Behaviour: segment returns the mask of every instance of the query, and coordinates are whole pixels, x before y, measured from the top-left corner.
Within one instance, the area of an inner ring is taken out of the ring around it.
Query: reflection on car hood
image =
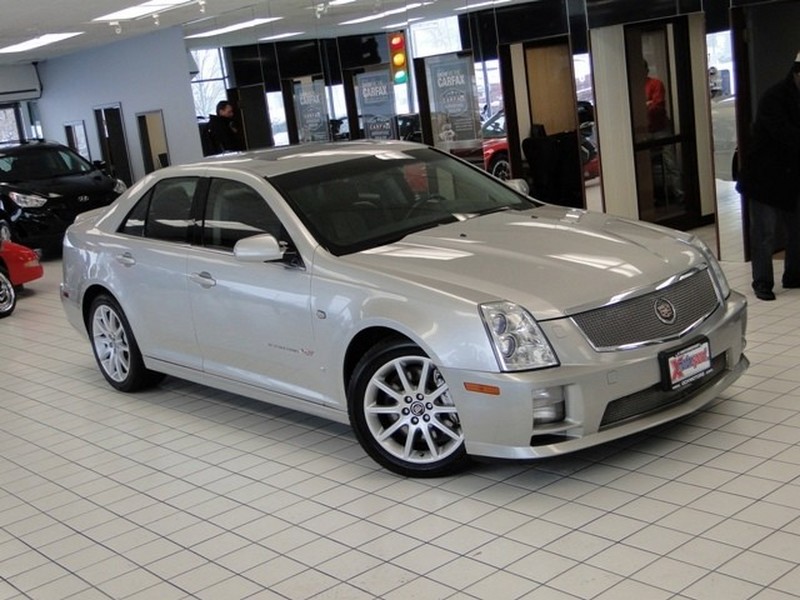
[[[18,190],[24,192],[36,192],[42,194],[56,194],[60,196],[73,196],[84,194],[108,193],[112,191],[115,185],[115,181],[99,171],[94,171],[88,173],[62,176],[54,178],[40,179],[30,181],[12,182],[6,184],[8,189]]]
[[[539,319],[555,318],[584,307],[617,300],[705,263],[702,255],[686,242],[689,235],[608,215],[549,206],[520,213],[511,211],[483,216],[410,235],[400,242],[345,257],[346,262],[480,302],[498,299],[514,301],[528,308]]]

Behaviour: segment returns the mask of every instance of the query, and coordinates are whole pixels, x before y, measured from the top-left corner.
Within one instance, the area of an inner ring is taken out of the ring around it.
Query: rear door
[[[120,227],[109,268],[117,273],[110,278],[115,282],[114,291],[130,323],[141,350],[145,356],[196,369],[202,368],[190,312],[186,271],[187,255],[192,224],[191,215],[193,198],[199,182],[197,177],[181,177],[161,180],[139,201]]]

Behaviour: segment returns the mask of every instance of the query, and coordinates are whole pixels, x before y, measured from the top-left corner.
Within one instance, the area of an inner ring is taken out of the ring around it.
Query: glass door
[[[691,100],[692,88],[689,66],[688,30],[686,20],[680,19],[673,22],[630,26],[626,27],[626,48],[638,199],[639,217],[644,220],[683,229],[700,225],[700,210],[696,159],[694,149],[695,140],[690,125],[694,120]]]

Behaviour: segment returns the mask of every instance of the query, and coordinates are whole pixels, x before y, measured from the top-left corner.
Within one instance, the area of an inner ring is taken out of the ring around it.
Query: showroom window
[[[222,56],[222,49],[218,48],[208,49],[192,50],[191,53],[198,70],[191,83],[196,113],[198,117],[206,118],[210,115],[216,113],[216,103],[227,98],[226,91],[228,87],[227,74]]]

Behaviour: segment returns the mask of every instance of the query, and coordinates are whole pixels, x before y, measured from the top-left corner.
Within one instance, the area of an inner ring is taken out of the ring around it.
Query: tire
[[[417,346],[407,340],[388,340],[373,347],[359,362],[348,387],[348,407],[350,419],[357,439],[368,454],[380,465],[400,475],[412,477],[437,477],[454,473],[464,468],[468,463],[461,424],[447,385],[438,368]]]
[[[0,318],[4,318],[9,316],[13,313],[16,306],[17,298],[17,292],[4,269],[0,266]]]
[[[92,302],[87,325],[94,355],[101,372],[110,385],[121,392],[133,392],[150,387],[162,379],[163,375],[146,369],[139,349],[129,324],[119,304],[110,296],[102,294]]]
[[[503,153],[499,153],[492,159],[489,172],[494,176],[504,181],[511,178],[511,170],[508,156]]]

